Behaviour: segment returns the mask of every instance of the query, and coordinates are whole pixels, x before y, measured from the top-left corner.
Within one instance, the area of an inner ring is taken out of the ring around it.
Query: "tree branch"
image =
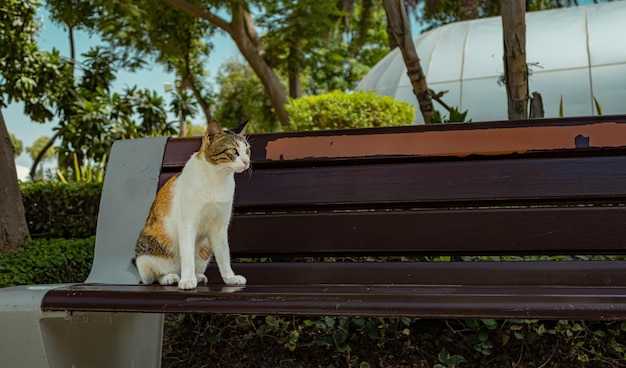
[[[35,180],[36,171],[37,167],[45,155],[45,154],[52,146],[57,138],[63,134],[68,130],[68,126],[66,124],[54,134],[44,146],[34,160],[29,173],[32,181],[34,182]]]
[[[264,56],[265,51],[260,39],[258,37],[252,16],[248,11],[242,8],[242,5],[239,5],[237,10],[242,19],[244,28],[248,37],[254,46],[260,51],[260,55]]]
[[[204,19],[210,22],[214,25],[228,33],[231,34],[232,30],[232,25],[228,22],[222,18],[213,13],[208,9],[204,9],[197,6],[185,0],[162,0],[171,6],[180,10],[190,15]]]

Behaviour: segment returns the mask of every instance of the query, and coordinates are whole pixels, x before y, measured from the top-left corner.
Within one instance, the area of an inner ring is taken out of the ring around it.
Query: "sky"
[[[164,83],[174,83],[175,77],[173,73],[167,73],[163,67],[148,60],[148,68],[132,73],[124,71],[120,71],[114,84],[114,91],[122,91],[124,87],[137,85],[139,89],[148,89],[157,91],[160,95],[166,98],[166,105],[169,106],[170,94],[164,92]],[[31,146],[36,139],[42,136],[51,137],[54,133],[52,129],[57,123],[55,121],[44,124],[33,122],[23,113],[23,104],[14,103],[2,111],[9,131],[23,142],[24,148]],[[43,28],[38,37],[38,44],[40,49],[48,51],[57,48],[63,56],[69,56],[69,40],[67,31],[62,27],[56,25],[51,22],[45,9],[40,9]],[[207,69],[210,73],[209,79],[214,78],[217,74],[219,67],[229,59],[241,59],[241,55],[234,42],[229,36],[222,32],[218,32],[211,40],[214,45],[214,49],[210,56]],[[89,50],[90,47],[95,46],[101,43],[100,39],[91,37],[85,32],[75,32],[76,55],[79,55]],[[25,152],[16,159],[16,164],[30,168],[33,159]]]

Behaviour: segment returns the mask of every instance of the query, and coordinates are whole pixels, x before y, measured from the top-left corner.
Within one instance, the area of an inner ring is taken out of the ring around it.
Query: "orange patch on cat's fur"
[[[158,192],[149,213],[144,231],[147,234],[151,236],[164,248],[171,251],[172,241],[167,234],[163,220],[166,214],[169,214],[173,195],[173,185],[178,178],[178,174],[168,180]],[[154,254],[152,255],[167,257],[165,254]]]
[[[208,261],[211,258],[212,254],[212,249],[210,244],[208,243],[199,248],[198,253],[198,254],[202,260]]]

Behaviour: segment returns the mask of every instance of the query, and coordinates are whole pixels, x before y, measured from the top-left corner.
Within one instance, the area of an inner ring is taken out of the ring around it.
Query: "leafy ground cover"
[[[403,318],[305,318],[266,316],[233,316],[169,315],[166,324],[163,361],[163,367],[232,367],[236,366],[263,367],[406,367],[414,368],[491,367],[626,367],[625,347],[626,322],[541,321],[537,320],[422,320]]]

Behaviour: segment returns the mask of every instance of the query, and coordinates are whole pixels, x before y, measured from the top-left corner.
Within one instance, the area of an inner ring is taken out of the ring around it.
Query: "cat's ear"
[[[239,135],[243,137],[245,134],[247,126],[249,120],[247,120],[242,123],[238,125],[238,126],[231,130],[232,132]]]
[[[208,125],[204,135],[202,139],[202,145],[208,145],[213,137],[218,134],[223,132],[223,130],[219,124],[216,120],[212,120]]]

